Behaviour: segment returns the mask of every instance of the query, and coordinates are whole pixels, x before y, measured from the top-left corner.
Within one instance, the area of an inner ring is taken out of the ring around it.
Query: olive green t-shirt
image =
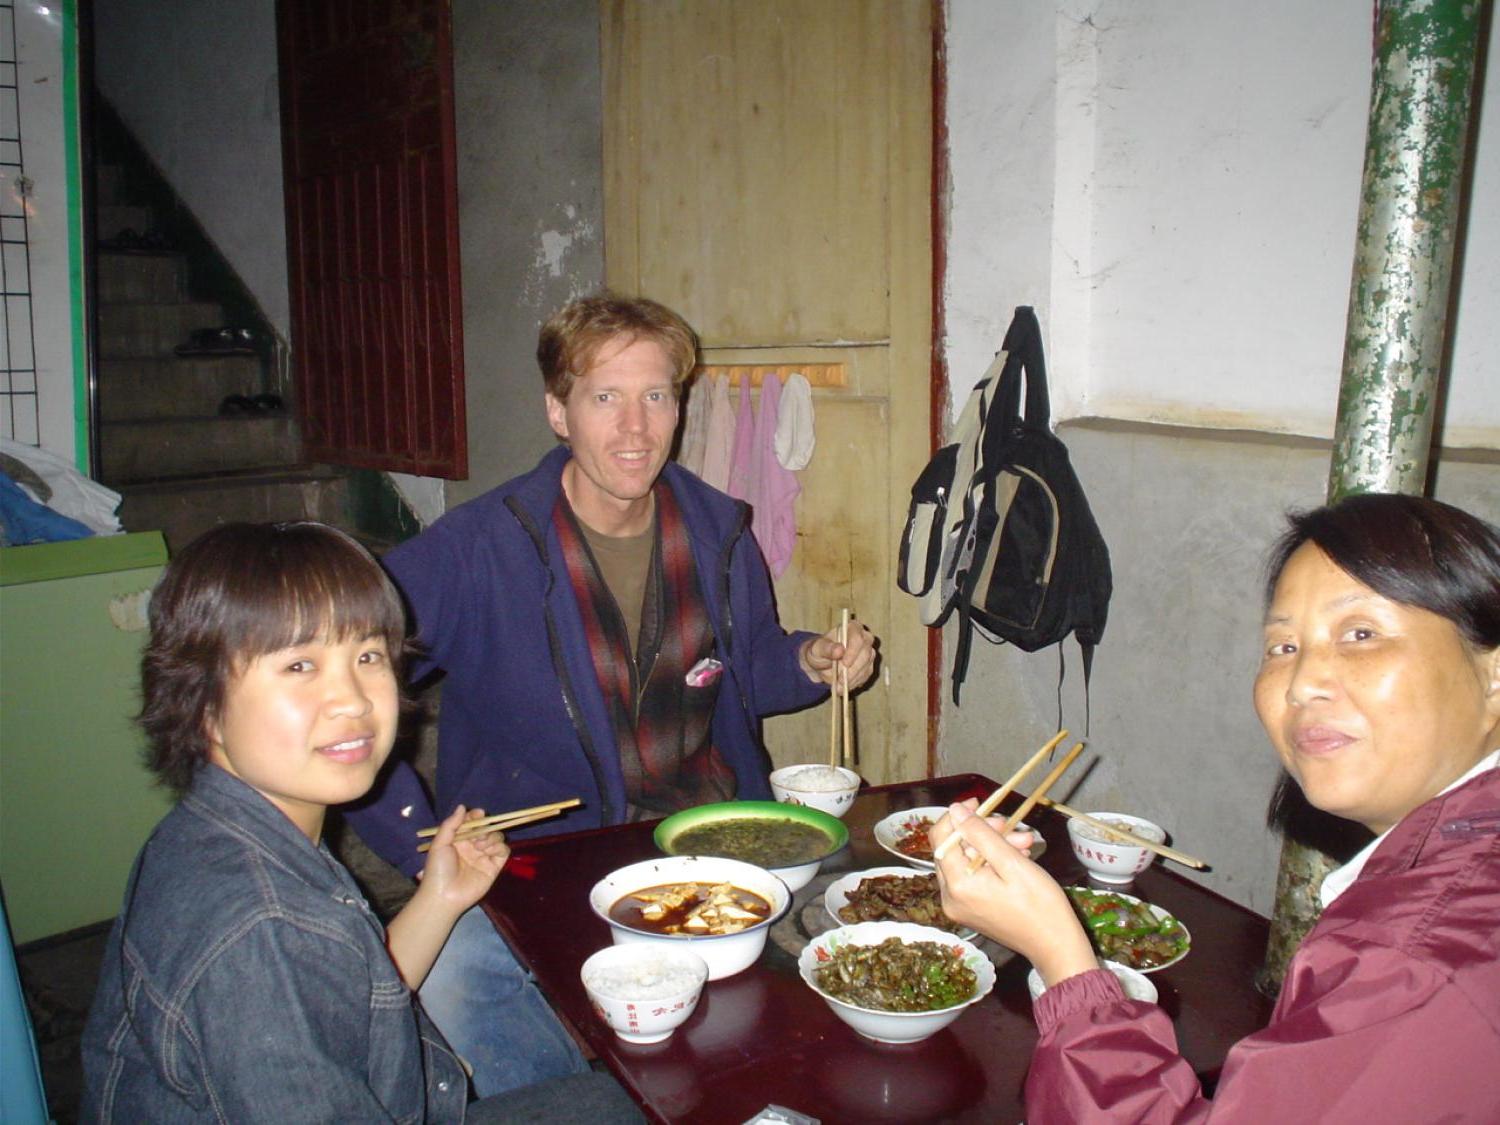
[[[578,520],[580,527],[598,566],[601,578],[611,593],[624,619],[631,653],[637,654],[639,630],[647,582],[649,577],[656,532],[654,523],[639,535],[618,537],[605,536]]]

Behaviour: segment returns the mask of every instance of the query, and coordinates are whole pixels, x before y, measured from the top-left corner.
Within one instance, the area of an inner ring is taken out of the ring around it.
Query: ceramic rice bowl
[[[816,809],[772,801],[730,801],[699,806],[681,811],[663,820],[654,831],[653,840],[659,848],[670,855],[677,854],[676,839],[681,833],[714,821],[753,818],[781,821],[789,820],[816,828],[828,838],[828,847],[816,858],[799,864],[767,868],[782,880],[790,891],[795,892],[808,884],[816,875],[824,859],[838,851],[848,843],[848,828],[837,818]]]
[[[1130,884],[1136,876],[1153,862],[1156,856],[1151,850],[1120,839],[1112,841],[1102,839],[1103,833],[1082,821],[1070,818],[1067,827],[1074,855],[1087,871],[1091,879],[1108,885],[1123,886]],[[1117,823],[1132,833],[1157,843],[1165,843],[1166,833],[1160,826],[1146,819],[1116,812],[1089,812],[1092,818]]]
[[[623,1040],[641,1045],[662,1041],[691,1016],[699,1000],[708,972],[706,962],[689,948],[640,943],[607,946],[591,955],[581,967],[580,976],[594,1011]]]
[[[781,879],[765,869],[735,860],[703,856],[667,856],[622,867],[599,880],[590,891],[589,901],[594,913],[609,925],[614,944],[645,942],[690,949],[707,963],[709,981],[735,975],[755,962],[763,950],[771,926],[789,910],[792,894]],[[738,932],[719,935],[661,934],[629,927],[610,918],[610,908],[623,897],[650,887],[688,882],[727,883],[760,896],[772,905],[769,918]]]
[[[784,767],[773,771],[768,777],[774,797],[779,802],[813,808],[841,818],[851,808],[858,793],[862,779],[855,771],[843,767],[805,764]]]
[[[836,1015],[860,1035],[878,1042],[893,1044],[916,1043],[928,1038],[956,1020],[966,1008],[987,996],[995,984],[995,967],[982,952],[969,941],[935,928],[906,923],[870,922],[841,927],[827,932],[811,940],[799,955],[798,966],[803,980],[826,1002]],[[860,1007],[829,995],[816,981],[815,970],[832,957],[834,951],[846,945],[877,945],[893,935],[906,942],[930,941],[946,947],[962,949],[962,962],[976,974],[976,988],[973,996],[964,1002],[939,1010],[920,1012],[893,1012]]]
[[[1100,958],[1098,962],[1101,968],[1107,969],[1116,975],[1127,997],[1154,1003],[1158,998],[1158,991],[1155,986],[1145,974],[1126,965]],[[1038,971],[1032,967],[1027,978],[1028,990],[1033,1003],[1046,991],[1046,987]]]

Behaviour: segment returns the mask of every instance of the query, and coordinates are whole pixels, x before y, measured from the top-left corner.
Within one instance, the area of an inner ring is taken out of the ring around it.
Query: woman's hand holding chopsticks
[[[500,832],[481,833],[460,839],[462,825],[483,818],[483,810],[468,810],[460,804],[437,828],[429,847],[427,860],[414,895],[387,927],[387,947],[409,989],[419,989],[459,916],[479,902],[488,891],[511,853]]]
[[[509,857],[510,850],[501,831],[464,834],[464,825],[485,819],[483,809],[468,810],[460,804],[439,826],[429,845],[428,856],[423,872],[419,876],[424,890],[433,885],[444,900],[465,910],[479,901],[488,891]]]
[[[935,849],[951,836],[958,836],[961,844],[949,847],[936,865],[944,912],[957,923],[968,925],[1032,961],[1049,987],[1058,981],[1097,967],[1096,954],[1063,889],[1039,866],[1025,857],[1020,849],[1029,843],[1030,833],[1014,832],[1005,837],[982,817],[975,814],[975,801],[955,805],[930,830]]]

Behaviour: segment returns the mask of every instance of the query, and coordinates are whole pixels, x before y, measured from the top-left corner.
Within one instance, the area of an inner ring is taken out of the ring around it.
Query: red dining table
[[[997,784],[982,775],[967,774],[864,789],[844,819],[850,830],[849,845],[827,860],[814,883],[796,893],[789,915],[775,926],[763,955],[747,971],[708,984],[694,1014],[664,1043],[640,1047],[622,1041],[593,1014],[578,974],[585,958],[611,942],[609,927],[588,906],[589,890],[598,879],[621,866],[660,854],[651,839],[655,821],[520,841],[484,905],[556,1010],[655,1121],[742,1124],[773,1103],[825,1122],[1020,1122],[1024,1115],[1021,1092],[1036,1036],[1026,982],[1030,964],[991,942],[982,945],[998,963],[995,989],[946,1028],[918,1045],[883,1045],[863,1038],[841,1021],[799,977],[795,957],[809,936],[832,926],[820,902],[823,888],[839,873],[898,863],[873,839],[873,825],[894,811],[989,795]],[[1189,928],[1193,945],[1184,960],[1152,974],[1162,1008],[1173,1018],[1182,1053],[1210,1086],[1230,1045],[1267,1021],[1272,1004],[1255,988],[1254,975],[1264,960],[1268,920],[1202,887],[1161,859],[1124,889],[1171,912]],[[1062,816],[1040,807],[1027,817],[1048,842],[1039,862],[1063,883],[1087,882],[1071,851]],[[1002,812],[1019,805],[1021,795],[1011,795]]]

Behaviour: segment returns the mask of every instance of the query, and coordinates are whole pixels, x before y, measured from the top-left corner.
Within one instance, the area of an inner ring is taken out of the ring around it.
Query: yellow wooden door
[[[881,637],[881,676],[855,703],[861,773],[874,782],[926,775],[926,637],[910,601],[895,587],[895,558],[911,484],[928,457],[931,332],[931,20],[929,0],[602,0],[606,279],[618,291],[648,295],[680,311],[701,334],[706,365],[832,365],[829,385],[815,386],[816,452],[801,476],[797,544],[790,568],[775,584],[782,622],[787,627],[827,629],[846,605]],[[827,707],[770,721],[766,738],[776,764],[827,759],[830,721]]]

